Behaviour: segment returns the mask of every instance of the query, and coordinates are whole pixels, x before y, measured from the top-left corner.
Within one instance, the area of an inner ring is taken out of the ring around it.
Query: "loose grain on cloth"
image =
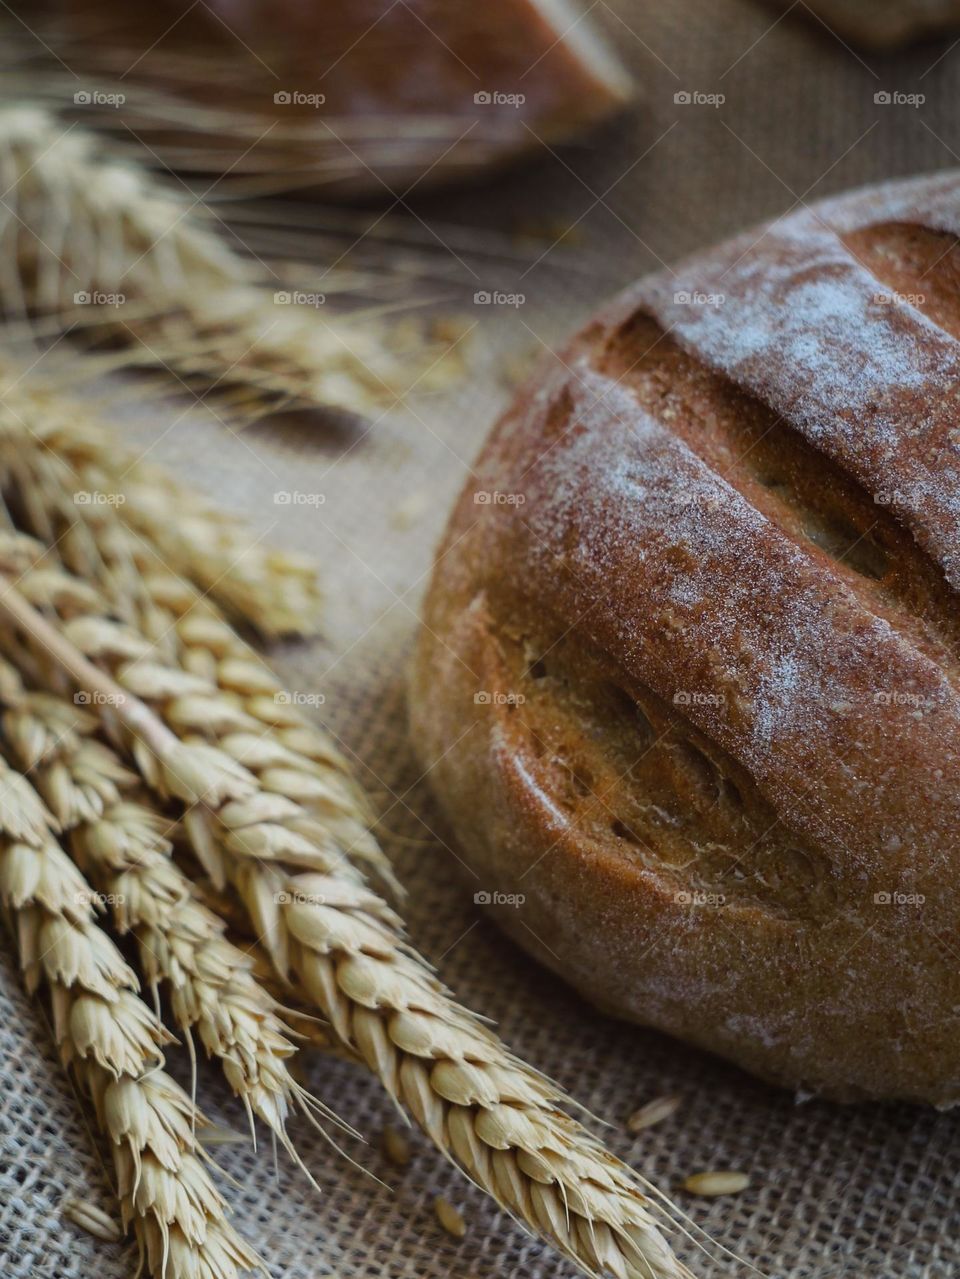
[[[507,944],[476,912],[472,894],[495,887],[464,878],[407,746],[403,682],[420,596],[447,510],[509,389],[496,372],[527,348],[542,351],[582,321],[602,298],[638,275],[808,198],[883,178],[953,166],[960,48],[923,76],[948,45],[922,46],[892,60],[854,54],[795,14],[778,21],[756,0],[684,0],[644,6],[619,2],[595,9],[645,88],[646,102],[634,117],[577,149],[486,190],[426,198],[415,209],[430,224],[458,223],[507,232],[507,253],[470,257],[456,241],[462,289],[450,306],[477,321],[474,377],[458,391],[415,401],[414,412],[379,422],[369,433],[260,425],[238,440],[203,415],[164,434],[169,420],[156,416],[124,425],[131,438],[286,547],[315,553],[323,564],[327,614],[324,642],[276,651],[275,662],[291,690],[325,697],[314,713],[339,736],[383,816],[380,833],[410,894],[405,910],[414,941],[464,1001],[497,1021],[505,1039],[613,1126],[605,1135],[614,1150],[671,1192],[697,1169],[734,1169],[751,1175],[748,1190],[712,1200],[677,1194],[698,1223],[777,1279],[949,1279],[960,1264],[960,1118],[904,1107],[841,1108],[795,1100],[660,1036],[604,1020]],[[414,1134],[412,1163],[399,1170],[380,1151],[379,1135],[396,1114],[362,1068],[317,1056],[305,1081],[369,1138],[348,1148],[386,1187],[353,1168],[302,1123],[295,1131],[298,1147],[325,1192],[320,1198],[283,1156],[275,1179],[268,1146],[219,1145],[216,1160],[241,1183],[231,1196],[243,1233],[283,1279],[572,1279],[573,1270],[525,1236]],[[94,1240],[61,1215],[65,1199],[89,1199],[109,1210],[108,1152],[94,1143],[52,1053],[48,1028],[7,959],[0,989],[0,1264],[15,1279],[131,1275],[135,1250]],[[200,1101],[216,1122],[243,1131],[244,1115],[210,1068],[201,1075]],[[632,1137],[625,1122],[641,1100],[668,1094],[685,1099],[673,1118]],[[443,1232],[432,1207],[438,1195],[457,1205],[469,1225],[462,1242]],[[523,292],[522,306],[472,306],[474,291]],[[702,1275],[745,1274],[732,1263],[713,1265],[687,1248],[684,1259]],[[924,93],[919,108],[873,102],[875,93]],[[673,101],[677,93],[725,95],[720,106]],[[186,1056],[170,1050],[171,1069],[189,1084]],[[551,249],[562,228],[576,222],[575,232]]]

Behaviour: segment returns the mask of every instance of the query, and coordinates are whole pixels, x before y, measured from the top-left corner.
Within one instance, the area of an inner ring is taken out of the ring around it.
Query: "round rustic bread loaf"
[[[870,189],[799,212],[631,288],[600,313],[519,396],[487,442],[452,517],[429,591],[411,691],[415,740],[478,891],[513,937],[600,1006],[721,1054],[769,1080],[836,1098],[895,1097],[949,1104],[960,1097],[960,343],[960,174]]]

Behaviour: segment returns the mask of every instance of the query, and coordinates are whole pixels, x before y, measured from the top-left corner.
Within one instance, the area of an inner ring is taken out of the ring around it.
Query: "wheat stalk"
[[[404,938],[400,919],[364,883],[345,853],[310,812],[289,796],[263,786],[257,759],[233,748],[233,724],[224,732],[208,713],[218,696],[216,688],[157,660],[149,642],[95,608],[84,616],[70,577],[56,569],[35,574],[20,547],[6,552],[7,571],[19,574],[19,591],[8,585],[0,595],[0,614],[75,682],[112,700],[148,781],[181,799],[187,806],[183,821],[196,852],[216,882],[230,881],[242,899],[282,973],[292,972],[347,1045],[361,1054],[395,1100],[407,1107],[430,1138],[511,1214],[592,1275],[612,1274],[624,1279],[686,1275],[661,1235],[640,1179],[559,1107],[567,1100],[559,1090],[519,1060],[477,1018],[458,1005]],[[59,619],[55,627],[42,619],[28,599]]]
[[[138,500],[75,505],[71,497],[77,486],[98,485],[103,497],[124,496],[127,489],[112,479],[110,438],[86,423],[72,432],[63,423],[64,407],[53,399],[51,412],[39,412],[28,395],[15,414],[5,418],[0,404],[0,473],[6,470],[17,493],[31,496],[10,513],[12,519],[54,547],[60,561],[86,580],[94,580],[136,627],[152,640],[161,654],[216,685],[216,695],[204,703],[204,685],[195,689],[194,714],[213,714],[222,731],[231,730],[233,751],[258,759],[267,786],[295,798],[322,818],[326,833],[351,849],[351,857],[362,861],[398,896],[401,890],[376,840],[368,833],[369,809],[342,756],[326,734],[306,720],[259,654],[240,637],[184,573],[203,584],[208,576],[189,553],[172,561],[153,547],[154,522],[141,519]],[[229,565],[209,590],[211,599],[244,599],[247,613],[255,612],[259,601],[275,599],[274,620],[299,597],[297,577],[290,591],[280,576],[270,592],[268,562],[246,576],[252,585],[247,595],[229,588]],[[129,464],[126,469],[139,480],[137,465]]]
[[[136,977],[95,921],[94,893],[53,837],[58,825],[26,778],[0,761],[0,899],[11,915],[28,990],[33,993],[43,981],[50,991],[55,1039],[64,1064],[71,1067],[92,1097],[100,1127],[110,1140],[125,1230],[133,1225],[142,1254],[156,1279],[227,1279],[263,1265],[227,1222],[225,1204],[211,1182],[193,1131],[201,1118],[190,1100],[160,1067],[166,1031],[137,996]]]
[[[225,924],[196,899],[191,882],[171,860],[170,819],[125,794],[137,780],[110,748],[93,737],[98,721],[59,696],[26,692],[9,663],[0,665],[0,686],[6,707],[0,719],[4,750],[28,777],[50,809],[80,865],[112,908],[119,933],[132,933],[137,943],[140,968],[157,1001],[161,982],[168,988],[173,1019],[192,1045],[191,1032],[195,1029],[208,1055],[219,1060],[229,1084],[246,1108],[252,1133],[254,1113],[267,1123],[294,1161],[304,1166],[285,1128],[292,1104],[313,1119],[314,1098],[292,1078],[287,1063],[296,1051],[278,1003],[253,976],[253,959],[225,939]]]
[[[132,601],[146,601],[138,560],[153,548],[171,579],[188,578],[225,611],[268,638],[314,633],[319,625],[320,599],[314,562],[268,545],[242,521],[221,511],[162,468],[141,462],[121,446],[114,434],[95,423],[82,405],[62,399],[34,377],[8,386],[0,403],[0,473],[4,492],[18,522],[47,542],[57,543],[78,575],[100,579],[109,572],[113,589]],[[166,622],[152,627],[159,635]]]
[[[102,137],[62,121],[40,107],[0,108],[0,248],[8,265],[0,274],[0,305],[11,317],[52,316],[64,327],[80,326],[126,344],[136,362],[170,371],[177,379],[211,388],[243,388],[264,411],[286,406],[334,405],[363,413],[398,401],[428,363],[391,348],[391,335],[379,325],[325,316],[322,304],[300,305],[279,278],[239,254],[198,199],[167,185],[133,160],[117,158]],[[323,298],[318,289],[303,296]]]

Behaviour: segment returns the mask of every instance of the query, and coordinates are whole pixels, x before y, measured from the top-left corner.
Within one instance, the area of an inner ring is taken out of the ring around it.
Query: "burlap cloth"
[[[290,687],[326,696],[318,713],[355,758],[383,816],[381,834],[409,891],[406,914],[415,943],[468,1005],[497,1021],[506,1040],[607,1122],[611,1146],[667,1190],[695,1170],[724,1166],[750,1171],[754,1186],[735,1199],[684,1201],[699,1225],[772,1276],[816,1279],[950,1276],[960,1259],[955,1116],[906,1107],[803,1104],[664,1037],[602,1019],[478,918],[407,742],[403,684],[419,600],[446,511],[509,388],[495,369],[522,349],[550,347],[605,295],[638,275],[795,203],[868,181],[948,166],[954,162],[960,57],[945,41],[884,60],[857,56],[796,11],[780,21],[758,0],[621,0],[612,8],[602,0],[592,10],[637,76],[645,99],[629,118],[582,146],[476,190],[425,197],[414,206],[456,256],[435,241],[430,260],[458,282],[447,305],[476,322],[470,375],[452,391],[418,398],[414,413],[392,416],[368,432],[263,425],[238,438],[204,417],[166,430],[173,414],[155,414],[126,428],[163,460],[282,543],[317,555],[328,591],[325,639],[276,654]],[[347,1148],[383,1185],[338,1155],[302,1121],[295,1140],[324,1192],[318,1196],[282,1156],[275,1174],[268,1140],[256,1155],[245,1145],[219,1150],[240,1228],[268,1259],[273,1276],[535,1278],[574,1273],[497,1211],[417,1135],[413,1165],[401,1174],[383,1161],[376,1139],[392,1112],[377,1083],[359,1068],[314,1057],[308,1069],[313,1090],[371,1139]],[[60,1204],[71,1193],[112,1205],[105,1161],[52,1051],[48,1027],[5,958],[0,987],[0,1268],[8,1276],[122,1276],[133,1272],[132,1248],[99,1244],[60,1217]],[[669,1091],[683,1094],[681,1113],[637,1140],[626,1135],[622,1121],[638,1103]],[[243,1130],[243,1113],[208,1067],[200,1099],[217,1120]],[[439,1231],[430,1204],[440,1192],[462,1206],[470,1228],[459,1245]],[[552,250],[550,228],[535,242],[510,238],[523,223],[545,218],[576,226],[576,236]],[[457,225],[504,232],[501,253],[470,254]],[[699,1275],[747,1273],[735,1264],[680,1249]],[[472,306],[475,289],[525,293],[523,306]],[[881,90],[925,93],[919,109],[874,103]],[[719,107],[674,102],[683,91],[726,95]],[[274,502],[277,492],[324,494],[323,506]]]

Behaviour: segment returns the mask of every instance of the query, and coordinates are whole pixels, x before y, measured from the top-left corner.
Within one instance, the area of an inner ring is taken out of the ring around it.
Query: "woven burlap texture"
[[[291,689],[326,698],[317,711],[354,758],[382,816],[381,834],[409,891],[406,913],[413,939],[467,1004],[496,1021],[507,1041],[606,1122],[611,1146],[664,1189],[705,1168],[745,1168],[754,1184],[737,1198],[683,1201],[699,1225],[767,1273],[785,1279],[947,1279],[959,1262],[956,1117],[904,1106],[839,1107],[796,1100],[662,1036],[603,1019],[520,953],[479,917],[409,745],[404,708],[404,676],[432,553],[450,506],[491,423],[508,398],[517,352],[546,352],[605,296],[639,275],[796,203],[863,183],[952,165],[960,55],[945,41],[882,59],[848,50],[796,6],[781,20],[757,0],[671,0],[665,3],[600,1],[592,10],[636,75],[643,97],[630,115],[587,143],[474,189],[410,201],[435,234],[422,233],[431,260],[458,282],[448,306],[475,324],[469,375],[452,390],[418,397],[412,410],[364,427],[319,428],[312,422],[263,424],[238,438],[204,415],[168,427],[176,413],[145,412],[124,425],[129,437],[280,543],[318,556],[328,596],[324,639],[274,654]],[[573,1271],[520,1231],[417,1135],[412,1166],[400,1173],[382,1159],[377,1136],[394,1114],[376,1082],[359,1068],[313,1056],[307,1071],[312,1089],[369,1138],[349,1152],[384,1184],[350,1165],[301,1122],[293,1134],[323,1193],[317,1196],[286,1159],[240,1145],[217,1149],[241,1229],[269,1261],[272,1276],[415,1279],[572,1276]],[[14,964],[5,958],[0,991],[0,1270],[10,1277],[126,1276],[135,1266],[130,1246],[99,1244],[60,1217],[62,1200],[74,1194],[111,1206],[110,1181],[87,1116],[57,1064],[43,1010],[25,998]],[[684,1104],[673,1118],[636,1139],[625,1134],[624,1119],[636,1105],[663,1093],[681,1093]],[[201,1077],[200,1101],[218,1121],[243,1130],[242,1114],[209,1067]],[[439,1231],[430,1205],[441,1192],[464,1209],[469,1232],[459,1244]],[[748,1273],[731,1260],[709,1260],[681,1247],[698,1275]],[[501,237],[497,251],[470,253],[465,228],[478,226]],[[524,294],[523,305],[473,305],[473,292],[498,290]],[[876,93],[924,94],[920,106],[885,104]],[[558,228],[572,224],[575,232],[553,248]],[[677,95],[724,95],[718,105]],[[187,1080],[182,1053],[173,1052],[174,1069]],[[424,297],[450,290],[425,281]]]

